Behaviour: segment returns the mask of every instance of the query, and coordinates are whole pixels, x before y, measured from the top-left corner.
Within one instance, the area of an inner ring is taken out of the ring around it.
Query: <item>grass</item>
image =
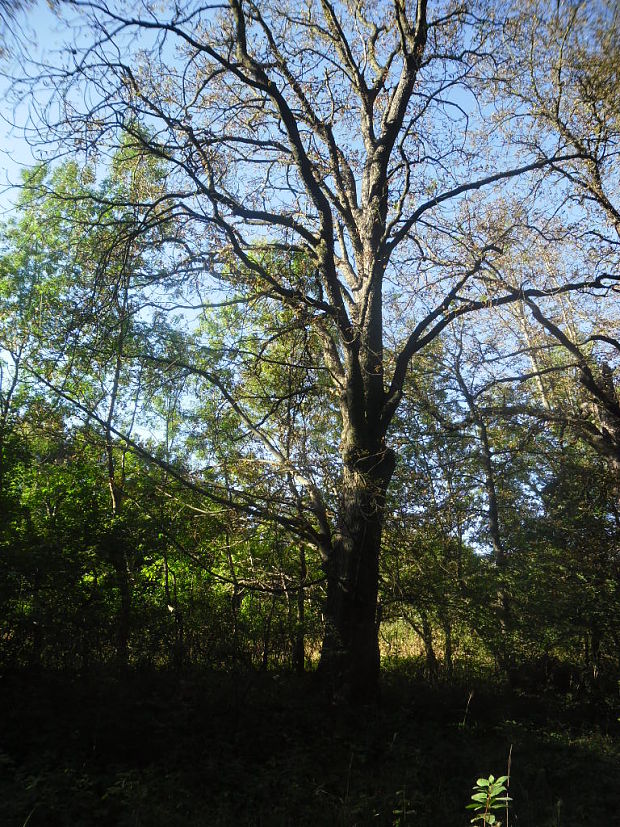
[[[380,708],[349,712],[326,705],[315,689],[312,675],[301,678],[274,673],[196,674],[181,678],[167,673],[134,673],[122,681],[105,672],[76,679],[58,674],[13,674],[0,678],[0,702],[4,711],[0,748],[0,823],[3,827],[101,825],[168,827],[200,825],[394,825],[467,825],[471,816],[465,811],[476,778],[505,772],[507,755],[512,743],[511,817],[515,827],[586,827],[618,823],[620,815],[620,749],[617,708],[604,699],[518,695],[484,681],[430,687],[420,680],[410,664],[400,662],[386,672]],[[465,722],[463,713],[473,688]]]

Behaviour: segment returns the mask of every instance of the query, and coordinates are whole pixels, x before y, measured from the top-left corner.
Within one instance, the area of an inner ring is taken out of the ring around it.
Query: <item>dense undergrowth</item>
[[[175,674],[137,671],[120,678],[108,672],[79,677],[56,673],[6,673],[0,680],[0,702],[4,710],[0,758],[0,824],[12,827],[99,825],[189,826],[194,825],[435,825],[467,825],[470,817],[464,809],[478,776],[505,773],[511,744],[511,824],[521,827],[589,827],[616,824],[620,813],[620,738],[619,709],[605,695],[591,692],[561,695],[549,690],[538,694],[513,691],[482,678],[428,686],[417,674],[415,663],[392,664],[384,674],[381,704],[375,709],[347,710],[326,704],[311,673],[302,677],[266,672]]]

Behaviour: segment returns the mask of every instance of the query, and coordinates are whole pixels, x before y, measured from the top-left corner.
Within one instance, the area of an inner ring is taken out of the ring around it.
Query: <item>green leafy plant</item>
[[[508,810],[508,803],[512,800],[507,794],[506,782],[510,776],[500,776],[496,780],[492,774],[487,778],[478,778],[472,796],[472,803],[467,805],[467,809],[475,810],[476,814],[471,820],[471,824],[492,825],[501,827],[501,823],[497,820],[496,815],[491,811],[502,809]]]
[[[393,823],[394,827],[401,827],[407,823],[407,816],[415,814],[414,810],[410,808],[410,803],[406,795],[406,790],[404,789],[398,791],[399,800],[397,806],[393,809],[392,813],[394,817]]]

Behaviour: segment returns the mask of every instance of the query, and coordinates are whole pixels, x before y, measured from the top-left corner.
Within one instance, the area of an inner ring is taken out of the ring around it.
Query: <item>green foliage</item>
[[[479,778],[474,787],[474,792],[471,797],[472,801],[466,808],[477,812],[471,820],[472,824],[480,823],[482,825],[495,825],[501,827],[502,822],[498,821],[495,812],[501,809],[508,813],[508,804],[512,799],[506,794],[507,788],[505,784],[508,780],[508,776],[501,776],[496,779],[492,774],[486,778]]]

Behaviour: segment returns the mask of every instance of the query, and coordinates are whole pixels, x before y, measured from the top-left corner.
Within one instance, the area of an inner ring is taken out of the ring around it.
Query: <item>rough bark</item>
[[[371,702],[377,698],[380,660],[379,655],[377,608],[379,564],[386,490],[394,470],[394,454],[389,449],[377,451],[346,460],[342,483],[342,498],[339,524],[325,568],[327,577],[327,596],[324,609],[325,629],[319,669],[324,678],[334,701]]]

